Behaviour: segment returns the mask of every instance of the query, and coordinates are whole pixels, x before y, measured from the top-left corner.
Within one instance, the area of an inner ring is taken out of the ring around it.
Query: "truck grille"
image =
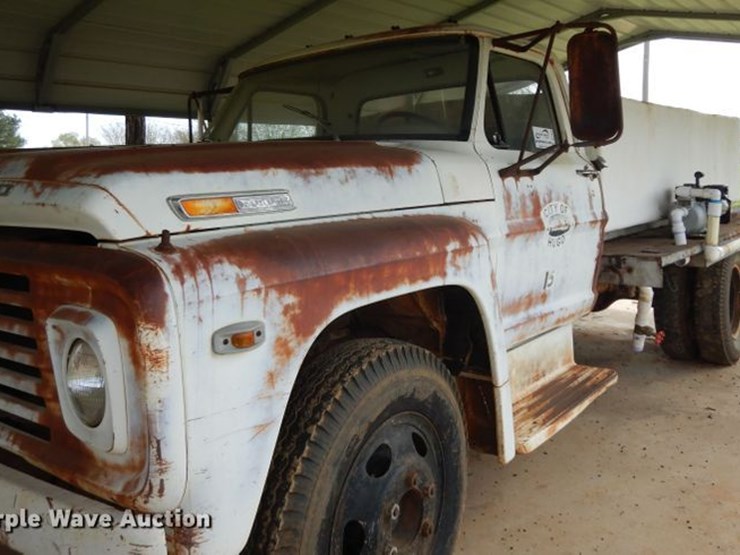
[[[19,431],[39,439],[48,441],[50,437],[50,429],[43,424],[46,407],[46,402],[39,392],[42,385],[42,375],[38,364],[39,354],[34,316],[31,299],[31,282],[27,276],[6,273],[0,273],[0,427],[15,432]]]

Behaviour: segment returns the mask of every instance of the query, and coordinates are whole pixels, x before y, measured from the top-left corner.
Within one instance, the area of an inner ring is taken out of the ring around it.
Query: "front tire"
[[[453,379],[441,362],[428,351],[399,341],[380,340],[353,340],[323,355],[301,373],[292,394],[257,517],[245,553],[275,553],[359,555],[381,553],[445,554],[452,552],[460,522],[465,489],[466,439],[459,398]]]
[[[731,365],[740,360],[740,255],[734,255],[698,272],[695,301],[695,330],[701,356],[705,361],[721,365]]]

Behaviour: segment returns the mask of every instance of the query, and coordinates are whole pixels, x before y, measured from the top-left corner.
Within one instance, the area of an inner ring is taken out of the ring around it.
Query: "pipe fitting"
[[[710,266],[719,261],[740,251],[740,237],[722,246],[710,245],[705,246],[704,251],[704,257],[707,266]]]
[[[648,287],[639,287],[638,292],[638,304],[633,337],[633,352],[638,353],[643,352],[645,343],[647,337],[655,334],[652,324],[652,303],[654,294],[652,288]]]
[[[681,246],[687,245],[686,229],[684,225],[684,219],[688,214],[688,209],[684,207],[677,207],[671,210],[670,215],[672,230],[674,237],[674,241],[676,245]]]

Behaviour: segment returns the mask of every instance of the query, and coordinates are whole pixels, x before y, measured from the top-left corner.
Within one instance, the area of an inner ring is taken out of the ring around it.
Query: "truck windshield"
[[[471,37],[445,36],[432,38],[396,41],[379,45],[365,45],[334,52],[325,52],[312,57],[274,64],[242,74],[238,85],[227,101],[215,123],[211,139],[223,141],[253,141],[306,138],[345,139],[398,139],[403,138],[465,140],[469,135],[477,60],[477,41]]]

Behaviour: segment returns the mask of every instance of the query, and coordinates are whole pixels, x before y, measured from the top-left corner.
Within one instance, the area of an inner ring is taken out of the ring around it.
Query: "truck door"
[[[502,199],[503,209],[498,212],[505,219],[504,241],[497,249],[499,286],[503,293],[502,308],[508,346],[512,346],[589,311],[594,300],[594,286],[602,234],[606,220],[599,180],[593,171],[582,171],[587,162],[573,148],[561,155],[534,177],[499,177],[499,170],[517,162],[521,145],[525,145],[525,157],[569,138],[565,103],[554,71],[549,67],[528,132],[527,128],[541,67],[531,60],[492,51],[488,66],[488,91],[485,118],[486,142],[478,151],[487,163],[497,189],[496,198]],[[525,166],[531,168],[544,163],[546,155]]]

